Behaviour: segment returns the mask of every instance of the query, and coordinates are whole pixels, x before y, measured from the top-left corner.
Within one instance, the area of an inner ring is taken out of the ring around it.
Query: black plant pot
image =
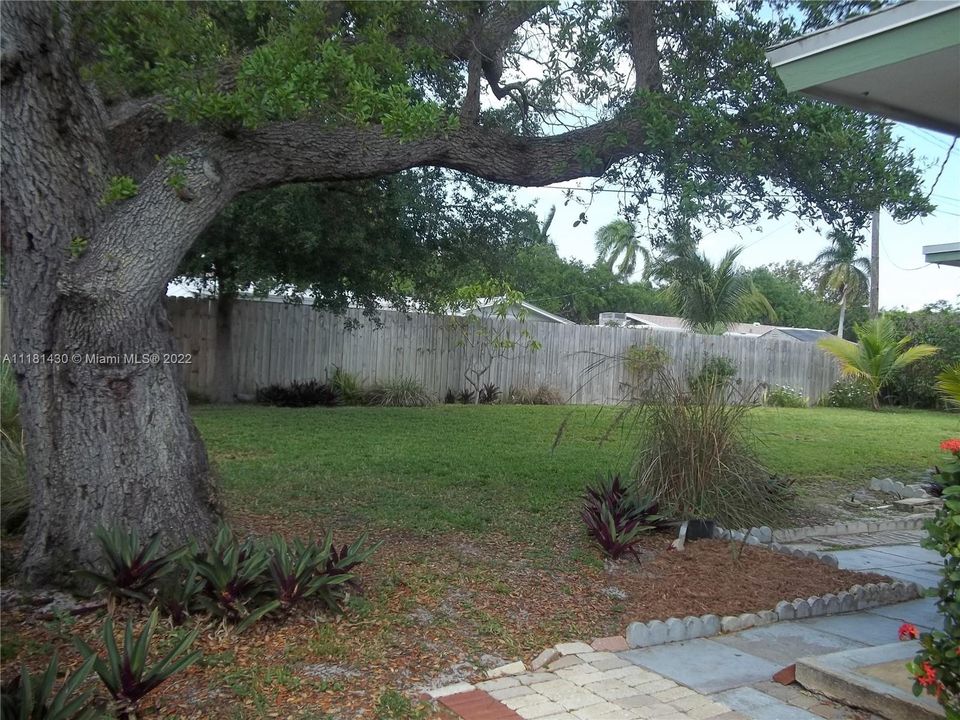
[[[694,519],[688,521],[686,539],[690,541],[702,539],[712,539],[715,527],[715,521],[711,520]]]

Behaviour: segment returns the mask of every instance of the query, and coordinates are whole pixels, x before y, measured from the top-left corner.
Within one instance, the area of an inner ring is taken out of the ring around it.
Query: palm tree
[[[538,228],[538,232],[534,240],[535,244],[541,244],[545,245],[551,243],[549,236],[550,227],[554,219],[556,211],[556,206],[552,205],[546,217],[542,223]]]
[[[648,249],[642,245],[633,223],[619,219],[609,223],[598,230],[595,237],[595,248],[598,256],[598,260],[605,264],[612,273],[619,258],[620,262],[616,274],[623,280],[629,278],[637,268],[638,259],[642,258],[645,270],[644,277],[650,262],[650,254]]]
[[[936,387],[941,392],[948,403],[960,407],[960,360],[944,369],[937,377]]]
[[[870,261],[866,256],[857,256],[857,245],[852,239],[836,231],[831,231],[829,237],[831,245],[825,249],[815,258],[814,263],[820,270],[818,281],[818,288],[821,293],[835,293],[840,299],[840,312],[837,333],[838,338],[843,336],[845,316],[848,304],[864,296],[869,289]]]
[[[667,293],[678,314],[693,330],[709,334],[721,334],[731,323],[739,321],[751,310],[760,309],[773,319],[776,315],[766,298],[758,291],[749,275],[736,264],[743,247],[735,247],[728,250],[718,264],[714,265],[696,248],[695,242],[679,239],[668,244],[658,258],[652,270],[653,275],[668,282]]]
[[[837,358],[843,374],[863,381],[872,394],[873,410],[879,410],[879,396],[881,388],[890,381],[895,374],[908,365],[938,352],[939,348],[926,344],[907,347],[911,339],[909,335],[897,340],[894,322],[887,315],[853,326],[858,342],[852,343],[840,337],[824,338],[817,344]]]

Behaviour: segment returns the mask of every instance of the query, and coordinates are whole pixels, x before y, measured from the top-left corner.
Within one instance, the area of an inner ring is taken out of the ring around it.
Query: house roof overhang
[[[931,264],[948,265],[960,267],[960,242],[950,243],[924,246],[923,250],[925,261]]]
[[[853,108],[960,137],[960,0],[945,0],[941,2],[909,1],[843,22],[790,40],[773,47],[767,53],[768,60],[777,71],[787,89]]]

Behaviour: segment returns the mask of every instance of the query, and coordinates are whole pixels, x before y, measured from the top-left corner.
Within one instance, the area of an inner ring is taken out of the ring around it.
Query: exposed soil
[[[780,600],[839,592],[853,585],[885,580],[881,576],[837,570],[818,562],[794,558],[751,546],[741,546],[713,540],[688,543],[682,554],[668,549],[673,535],[658,532],[644,538],[639,549],[640,561],[630,558],[607,569],[573,527],[568,542],[546,547],[523,546],[506,540],[448,535],[427,538],[394,531],[377,532],[386,544],[360,572],[360,580],[344,614],[333,619],[312,608],[286,620],[264,620],[239,637],[215,624],[205,624],[199,643],[206,659],[159,688],[141,717],[219,718],[428,717],[431,711],[407,706],[405,715],[391,710],[399,701],[394,691],[413,698],[420,688],[477,677],[478,667],[516,659],[529,661],[545,647],[560,641],[621,634],[630,621],[712,613],[722,615],[770,609]],[[21,660],[37,671],[55,646],[60,651],[61,665],[79,660],[68,639],[74,633],[94,642],[103,619],[94,613],[64,622],[43,620],[36,609],[25,604],[4,609],[2,674],[11,678]],[[237,527],[258,533],[281,532],[287,535],[316,535],[320,530],[307,518],[235,517]],[[166,627],[154,641],[159,648],[172,639]],[[338,541],[351,539],[356,531],[337,528]],[[125,608],[119,615],[145,617],[137,608]]]

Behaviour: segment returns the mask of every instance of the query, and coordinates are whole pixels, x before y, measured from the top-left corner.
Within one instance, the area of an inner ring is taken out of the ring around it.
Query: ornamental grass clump
[[[753,448],[755,440],[749,428],[750,396],[746,396],[742,404],[728,404],[726,386],[699,387],[695,393],[688,392],[683,381],[665,372],[660,374],[657,389],[650,400],[639,407],[638,440],[633,469],[640,493],[654,499],[658,504],[660,514],[671,519],[700,519],[716,521],[727,528],[742,528],[761,525],[777,525],[787,517],[791,496],[788,485],[774,477],[759,461]]]

